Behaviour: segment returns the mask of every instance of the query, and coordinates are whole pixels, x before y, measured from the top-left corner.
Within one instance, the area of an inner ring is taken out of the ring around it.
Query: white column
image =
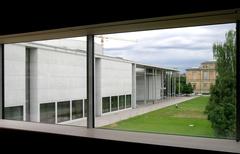
[[[147,100],[146,102],[147,96],[147,88],[146,75],[146,68],[144,68],[144,104],[146,104]]]
[[[55,124],[57,124],[58,116],[57,117],[58,112],[57,114],[58,109],[57,102],[53,102],[55,103]],[[39,121],[40,123],[40,120]]]
[[[174,72],[174,98],[176,95],[176,72]]]
[[[136,64],[132,64],[132,97],[130,98],[132,98],[131,102],[132,106],[132,108],[136,108]]]
[[[179,85],[178,89],[179,87],[178,91],[178,95],[180,96],[180,71],[179,74],[179,83],[178,83]]]
[[[168,98],[170,98],[170,72],[168,72]]]
[[[167,99],[169,95],[169,76],[167,71],[166,73],[166,94],[167,98],[166,96]]]
[[[162,92],[162,97],[164,100],[164,81],[165,83],[164,71],[162,69],[162,89],[163,87]]]
[[[72,100],[70,100],[70,120],[72,120]]]
[[[157,100],[157,76],[156,69],[154,69],[154,82],[155,86],[154,84],[155,91],[154,96],[155,94],[154,98],[154,102],[158,101]]]
[[[101,58],[96,58],[95,61],[95,83],[96,97],[96,101],[95,105],[96,109],[95,112],[96,110],[96,116],[101,116],[102,114],[102,100],[101,85],[102,87],[101,82],[101,76],[102,78],[101,69]]]
[[[172,72],[170,72],[170,97],[172,97]]]

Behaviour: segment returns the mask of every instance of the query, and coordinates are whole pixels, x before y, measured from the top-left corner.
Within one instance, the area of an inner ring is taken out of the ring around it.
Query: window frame
[[[230,13],[226,14],[213,14],[211,17],[210,14],[205,15],[205,19],[203,15],[203,21],[196,22],[198,21],[199,16],[197,16],[191,15],[188,20],[185,16],[186,19],[182,21],[183,23],[179,25],[175,25],[175,27],[187,26],[196,25],[212,24],[232,22],[236,22],[237,32],[237,51],[239,51],[239,46],[240,30],[240,22],[238,18],[237,19],[236,14],[239,15],[239,12],[238,12],[234,10],[231,15]],[[238,102],[240,99],[240,95],[237,95],[237,100],[238,100],[236,104],[237,114],[237,133],[236,140],[239,141],[240,139],[240,122],[239,124],[240,118],[240,103]],[[1,63],[0,69],[1,67],[1,77],[0,82],[4,83],[4,44],[0,44],[1,60],[0,65]],[[18,35],[16,36],[10,36],[0,38],[0,43],[6,43],[19,42],[21,39],[21,37],[17,37]],[[0,92],[1,96],[0,98],[2,101],[0,113],[1,117],[4,119],[4,85],[5,84],[2,84]],[[236,87],[237,93],[239,93],[240,83],[238,80],[240,76],[240,72],[238,70],[237,73],[237,89]],[[28,35],[23,36],[22,40],[33,40],[34,36]],[[33,123],[27,123],[29,124],[24,123],[26,124],[26,129],[31,131],[32,129],[30,126],[28,129],[28,124],[34,125],[36,126],[41,125],[43,124]],[[69,36],[74,36],[78,35],[79,37],[79,33],[85,31],[86,27],[82,30],[81,27],[77,33],[68,35]],[[59,35],[57,35],[59,38],[64,37],[66,37],[66,31],[62,30]],[[47,34],[51,32],[47,31],[47,32],[40,33],[41,38],[48,38]],[[123,29],[125,30],[120,30],[117,32],[122,31],[135,31],[131,29],[137,29],[133,24],[133,28],[129,28],[129,30]],[[238,52],[237,52],[237,68],[240,69],[238,68],[240,53]],[[51,33],[49,37],[50,38],[56,38],[56,33]],[[157,23],[167,21],[168,18],[166,18],[161,21]],[[174,27],[173,25],[171,26],[171,20],[169,24],[165,23],[170,27]],[[7,129],[8,128],[11,128],[10,123],[9,125],[5,125]],[[1,119],[0,122],[2,123],[6,122],[6,121]],[[99,28],[100,30],[104,28],[103,27],[108,27],[103,25],[104,26]],[[181,18],[179,19],[175,18],[175,21],[180,20],[181,22]],[[144,25],[144,21],[142,21],[143,27],[149,24]],[[94,95],[91,95],[93,100],[94,103]],[[93,111],[91,116],[95,117]],[[90,32],[88,33],[82,33],[85,34],[90,34],[88,35],[92,34]],[[116,31],[117,27],[111,31]],[[67,31],[70,31],[74,29],[72,29],[67,29]],[[94,110],[93,106],[90,110],[94,111]],[[146,141],[146,143],[151,143],[151,141]],[[158,25],[154,28],[157,29],[156,27],[162,27]],[[209,17],[210,19],[212,18],[216,20],[209,20]],[[92,56],[89,56],[88,59],[92,58]],[[187,22],[189,24],[184,24],[184,22]],[[59,130],[61,130],[60,126],[61,127],[64,127],[60,125]],[[129,134],[133,134],[135,133],[129,132]],[[94,90],[94,87],[89,89]],[[37,32],[35,36],[39,35]],[[139,26],[139,23],[135,25]],[[222,18],[223,19],[221,21],[220,18]],[[118,132],[116,131],[111,131],[114,132]],[[191,20],[191,24],[189,23]],[[88,75],[88,79],[90,78]],[[47,126],[49,125],[45,125],[43,126]],[[112,130],[108,130],[106,131],[110,131]],[[152,30],[154,27],[153,25]],[[104,29],[103,32],[101,33],[104,33]],[[93,81],[93,79],[90,80]],[[61,134],[60,131],[59,134]],[[126,22],[125,25],[127,24]],[[108,29],[110,28],[105,28]],[[94,124],[93,127],[94,129]],[[3,127],[5,126],[0,126]],[[22,128],[17,128],[20,129]],[[136,142],[138,141],[133,141]]]

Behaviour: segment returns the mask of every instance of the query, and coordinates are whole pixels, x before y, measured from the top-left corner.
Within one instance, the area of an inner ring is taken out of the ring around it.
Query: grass
[[[174,105],[161,109],[154,111],[138,116],[109,125],[102,127],[105,128],[122,130],[133,131],[138,131],[158,133],[183,135],[192,136],[213,137],[217,137],[214,135],[214,131],[211,127],[211,123],[207,120],[207,116],[204,114],[205,106],[207,105],[209,98],[208,96],[202,96],[178,104],[178,109]]]

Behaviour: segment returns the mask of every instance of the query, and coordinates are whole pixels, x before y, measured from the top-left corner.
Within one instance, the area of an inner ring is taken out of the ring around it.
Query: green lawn
[[[102,127],[104,128],[124,130],[133,131],[138,131],[170,134],[187,135],[194,136],[215,137],[213,129],[211,127],[211,123],[207,120],[207,116],[204,114],[205,106],[207,105],[209,98],[208,96],[202,96],[197,98],[187,101],[180,103],[177,108],[173,105],[165,108],[154,111],[138,116],[109,125]]]

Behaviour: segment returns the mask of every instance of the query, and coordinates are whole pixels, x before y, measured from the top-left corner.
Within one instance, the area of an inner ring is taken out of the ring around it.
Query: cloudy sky
[[[220,25],[204,26],[181,28],[168,29],[160,30],[148,31],[125,33],[121,33],[108,35],[104,35],[104,53],[106,55],[121,57],[139,62],[148,64],[152,64],[165,67],[177,68],[184,72],[186,68],[193,67],[197,67],[200,63],[204,61],[213,59],[212,50],[212,46],[214,42],[223,42],[225,38],[225,33],[231,29],[235,29],[235,24],[224,24]],[[100,44],[100,38],[94,39]]]

